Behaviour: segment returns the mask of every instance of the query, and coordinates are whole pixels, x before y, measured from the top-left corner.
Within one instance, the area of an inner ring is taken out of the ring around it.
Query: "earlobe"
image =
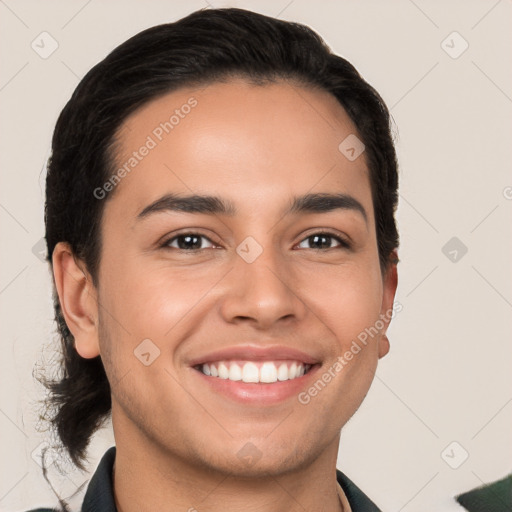
[[[64,319],[75,340],[75,347],[79,355],[85,358],[93,358],[99,355],[99,348],[97,322],[98,314],[96,291],[87,272],[80,267],[73,254],[72,250],[67,242],[59,242],[54,249],[52,257],[54,278]]]
[[[379,340],[378,349],[378,355],[379,359],[385,356],[389,352],[390,348],[390,343],[388,338],[386,334],[383,334]]]

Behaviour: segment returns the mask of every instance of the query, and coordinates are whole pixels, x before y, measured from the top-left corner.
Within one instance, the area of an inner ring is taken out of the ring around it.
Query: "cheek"
[[[176,332],[182,331],[190,318],[204,312],[205,304],[209,303],[207,294],[219,279],[217,271],[202,272],[178,267],[172,268],[170,263],[163,261],[149,264],[140,258],[134,258],[131,263],[127,261],[110,269],[109,287],[105,301],[115,318],[119,320],[135,340],[149,338],[160,344],[170,345]]]
[[[361,265],[356,264],[343,266],[333,270],[332,267],[316,272],[314,280],[301,278],[297,275],[300,290],[305,302],[324,325],[328,329],[336,335],[339,351],[345,350],[364,330],[372,326],[378,320],[382,301],[382,280],[379,270],[370,265]]]

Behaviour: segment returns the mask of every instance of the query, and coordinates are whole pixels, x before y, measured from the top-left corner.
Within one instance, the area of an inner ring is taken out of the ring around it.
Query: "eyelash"
[[[174,247],[170,247],[170,243],[181,237],[185,237],[191,235],[206,239],[213,244],[216,244],[212,240],[205,235],[195,232],[184,232],[169,238],[161,244],[161,248],[169,250],[177,250],[183,252],[193,253],[205,250],[208,248],[194,249],[182,249]],[[299,244],[314,236],[320,235],[324,235],[337,241],[340,245],[336,247],[331,247],[324,249],[309,249],[316,251],[322,251],[334,249],[350,249],[351,247],[350,243],[336,234],[326,231],[319,231],[310,234],[299,242]]]

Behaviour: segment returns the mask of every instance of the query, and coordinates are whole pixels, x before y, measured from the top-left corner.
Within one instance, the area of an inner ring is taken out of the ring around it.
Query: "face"
[[[102,222],[102,249],[99,275],[97,352],[78,340],[76,349],[88,358],[100,352],[112,389],[112,414],[116,441],[155,447],[179,460],[229,474],[278,474],[311,462],[327,450],[337,448],[340,430],[360,405],[371,383],[378,359],[387,353],[388,343],[384,335],[396,285],[395,270],[382,274],[379,261],[369,176],[364,154],[351,161],[337,148],[346,137],[358,131],[332,95],[283,82],[258,87],[236,80],[199,89],[183,89],[158,98],[129,116],[118,133],[117,165],[126,168],[105,206]],[[185,200],[189,196],[209,196],[218,200]],[[361,341],[372,326],[374,334]]]

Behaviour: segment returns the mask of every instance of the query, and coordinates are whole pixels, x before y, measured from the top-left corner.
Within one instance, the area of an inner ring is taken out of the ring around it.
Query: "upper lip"
[[[200,364],[232,359],[254,361],[293,360],[303,362],[307,364],[316,364],[320,361],[313,356],[294,348],[283,346],[264,347],[251,345],[237,345],[208,353],[208,354],[194,358],[189,361],[190,366],[196,366]]]

